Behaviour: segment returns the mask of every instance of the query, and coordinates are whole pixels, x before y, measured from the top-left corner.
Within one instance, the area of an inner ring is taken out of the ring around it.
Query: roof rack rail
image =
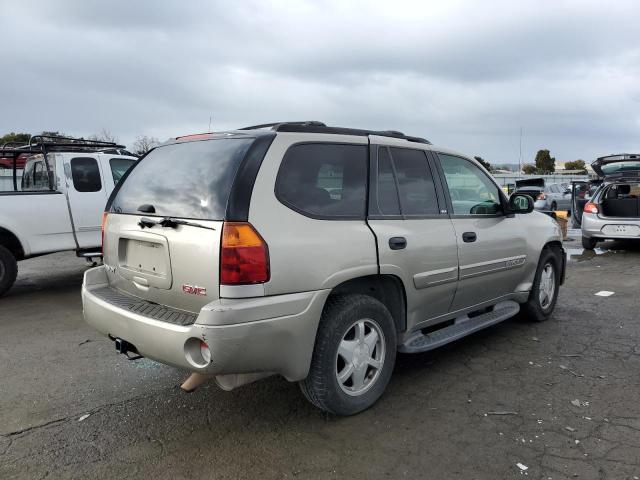
[[[431,144],[428,140],[420,137],[410,136],[406,135],[401,132],[393,130],[378,131],[374,130],[359,129],[327,126],[325,123],[317,121],[300,121],[296,122],[277,122],[264,124],[241,128],[238,130],[243,130],[270,129],[277,132],[294,132],[321,133],[345,135],[364,136],[375,135],[396,138],[418,143]]]
[[[282,125],[291,125],[306,126],[310,126],[327,127],[323,122],[315,121],[294,121],[292,122],[278,122],[263,124],[255,125],[241,128],[238,130],[254,130],[259,129],[270,128],[273,130],[278,131],[278,128]]]
[[[103,141],[54,135],[35,135],[30,138],[29,143],[29,147],[42,146],[57,148],[72,148],[96,149],[113,148],[123,149],[127,147],[114,142]]]

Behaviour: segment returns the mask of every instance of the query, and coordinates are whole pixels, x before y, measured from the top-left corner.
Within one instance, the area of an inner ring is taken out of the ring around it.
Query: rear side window
[[[22,185],[21,189],[24,191],[49,191],[50,189],[49,177],[44,160],[39,160],[35,161],[27,162],[21,181]]]
[[[126,172],[136,161],[131,159],[115,158],[111,158],[109,162],[114,184],[117,185],[123,176]]]
[[[276,181],[275,193],[280,202],[300,213],[315,218],[338,219],[357,219],[364,218],[365,208],[368,148],[364,145],[356,145],[321,143],[296,144],[289,148],[281,164]]]
[[[380,214],[385,215],[423,216],[439,214],[436,191],[431,170],[426,155],[423,151],[403,148],[395,148],[379,147],[378,154],[377,197]]]
[[[96,192],[102,190],[101,178],[98,164],[96,159],[88,157],[79,157],[71,159],[70,164],[73,183],[75,190],[79,192]]]
[[[179,143],[158,147],[136,163],[120,186],[113,200],[110,211],[118,213],[139,214],[138,208],[143,205],[152,205],[155,211],[152,215],[195,219],[224,220],[227,203],[234,178],[241,162],[254,139],[223,138],[219,139]]]

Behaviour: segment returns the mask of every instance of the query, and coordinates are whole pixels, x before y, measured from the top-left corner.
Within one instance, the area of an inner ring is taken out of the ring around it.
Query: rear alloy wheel
[[[367,409],[377,401],[384,391],[390,379],[395,361],[396,349],[396,331],[394,321],[386,307],[379,301],[366,295],[356,294],[330,296],[326,303],[318,329],[310,370],[307,378],[299,383],[302,391],[309,401],[322,410],[339,415],[352,415]]]
[[[16,259],[10,251],[4,247],[0,245],[0,296],[1,296],[8,291],[16,280],[18,268]]]
[[[597,243],[597,240],[593,238],[589,238],[584,236],[582,236],[582,244],[583,248],[588,250],[592,250],[596,247]]]
[[[559,289],[561,261],[559,257],[560,253],[550,248],[545,248],[541,255],[528,301],[523,306],[523,311],[528,319],[539,322],[547,320],[553,312],[557,299]]]

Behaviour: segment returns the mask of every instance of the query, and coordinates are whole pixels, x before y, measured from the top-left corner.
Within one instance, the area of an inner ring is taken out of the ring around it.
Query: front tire
[[[596,247],[597,243],[597,240],[593,238],[589,238],[584,236],[582,236],[582,244],[583,248],[588,250],[592,250]]]
[[[523,311],[527,319],[538,322],[546,321],[551,315],[556,305],[561,275],[560,269],[562,263],[559,257],[560,253],[556,250],[549,248],[545,248],[541,254],[528,301],[523,306]]]
[[[18,268],[16,259],[12,253],[2,245],[0,245],[0,297],[9,290],[16,280]]]
[[[319,409],[338,415],[353,415],[370,407],[380,398],[390,379],[395,362],[396,350],[396,332],[394,320],[386,307],[379,301],[369,296],[358,294],[333,295],[327,300],[319,325],[309,373],[306,379],[300,382],[301,389],[306,398]]]

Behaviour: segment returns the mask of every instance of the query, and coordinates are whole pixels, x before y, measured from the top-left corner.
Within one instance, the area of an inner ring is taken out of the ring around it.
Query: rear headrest
[[[627,184],[617,185],[618,194],[625,195],[626,195],[630,194],[631,188],[631,186]]]

